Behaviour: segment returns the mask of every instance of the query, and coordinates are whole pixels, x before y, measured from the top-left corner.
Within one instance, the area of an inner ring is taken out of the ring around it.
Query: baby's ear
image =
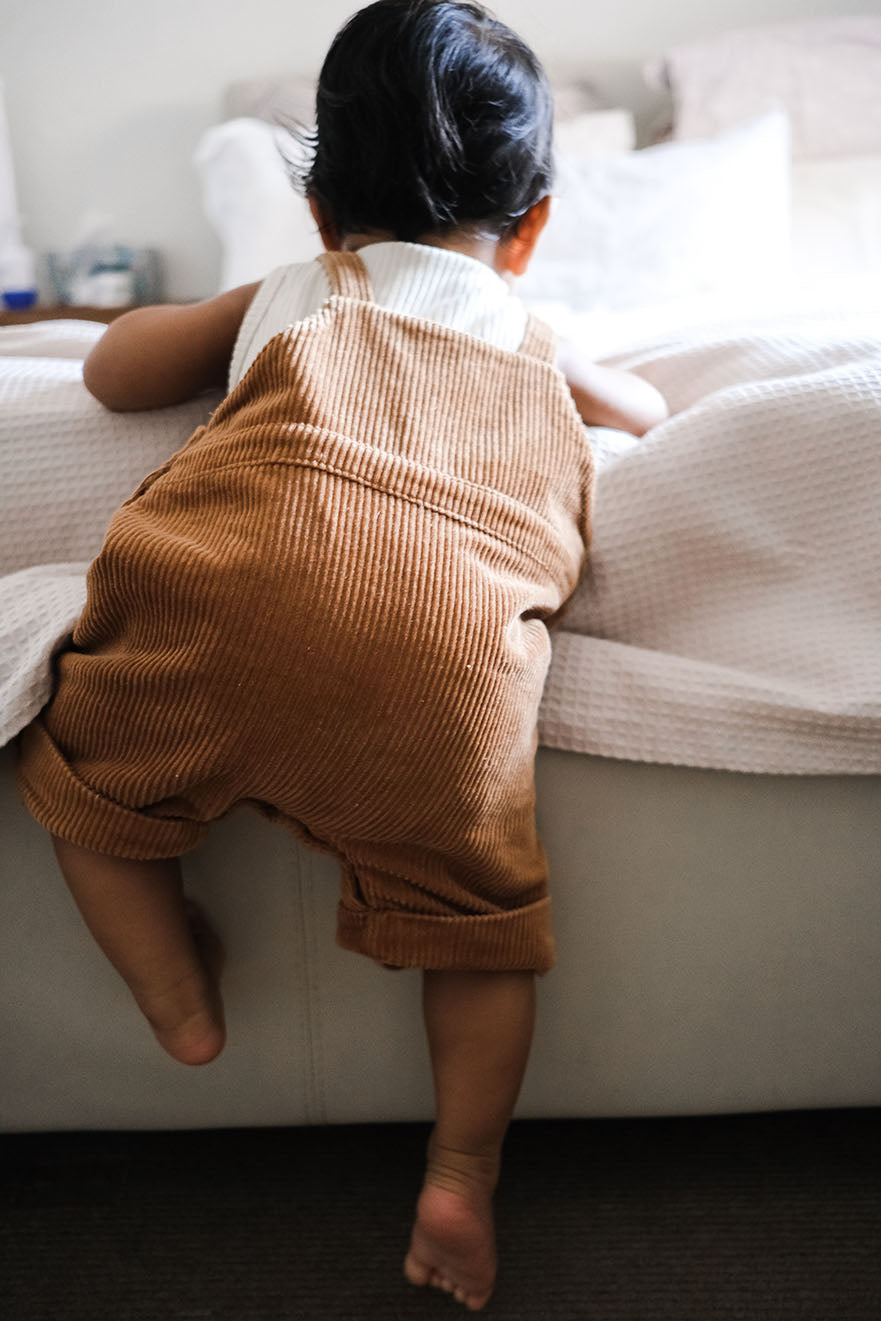
[[[520,217],[513,232],[499,242],[497,251],[498,263],[502,272],[509,272],[516,276],[524,274],[532,257],[537,241],[546,224],[549,217],[551,198],[548,193],[535,203]]]
[[[329,252],[340,251],[342,247],[342,241],[335,221],[330,211],[322,200],[316,194],[308,193],[307,202],[314,221],[316,225],[324,247]]]

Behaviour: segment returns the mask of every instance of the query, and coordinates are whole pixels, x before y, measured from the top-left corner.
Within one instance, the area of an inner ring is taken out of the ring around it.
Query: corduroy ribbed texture
[[[518,353],[372,304],[364,265],[353,253],[324,258],[335,293],[319,312],[270,341],[210,421],[117,512],[90,573],[87,605],[59,665],[56,698],[22,737],[21,781],[27,806],[48,829],[94,851],[129,857],[171,856],[197,845],[209,823],[243,800],[289,825],[299,837],[338,856],[343,868],[339,942],[393,966],[547,970],[553,959],[545,858],[535,832],[533,773],[537,712],[550,651],[547,623],[575,587],[587,543],[592,473],[589,447],[563,378],[550,364],[552,340],[535,321]]]

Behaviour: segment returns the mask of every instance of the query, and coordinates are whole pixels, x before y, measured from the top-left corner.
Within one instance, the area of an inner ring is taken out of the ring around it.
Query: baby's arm
[[[114,320],[86,358],[82,379],[90,393],[112,411],[130,411],[163,407],[182,402],[211,387],[226,389],[228,368],[240,325],[259,284],[238,287],[207,301],[191,304],[151,306],[137,309]]]
[[[588,425],[617,428],[640,436],[669,416],[667,404],[660,392],[648,382],[630,372],[619,369],[597,365],[587,360],[570,344],[560,344],[558,364],[566,377],[576,406],[584,422]]]

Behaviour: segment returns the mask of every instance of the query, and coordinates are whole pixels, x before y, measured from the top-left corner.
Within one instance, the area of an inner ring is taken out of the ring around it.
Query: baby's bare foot
[[[138,1004],[147,1018],[160,1045],[177,1061],[194,1066],[208,1063],[219,1055],[225,1044],[225,1026],[219,983],[225,957],[221,942],[202,909],[191,900],[186,900],[186,907],[196,954],[176,979],[162,985],[155,983],[141,989],[133,988]]]
[[[219,936],[202,906],[190,897],[186,897],[184,901],[186,914],[190,929],[198,954],[213,982],[219,986],[226,960],[226,953]]]
[[[498,1162],[456,1154],[448,1165],[436,1151],[430,1161],[425,1184],[419,1199],[409,1252],[404,1262],[404,1272],[410,1283],[440,1288],[471,1310],[483,1309],[492,1294],[496,1272],[495,1236],[491,1202]]]
[[[225,1031],[222,1005],[217,987],[201,969],[173,984],[136,994],[136,998],[160,1045],[178,1062],[191,1065],[207,1064],[219,1055],[225,1043]]]

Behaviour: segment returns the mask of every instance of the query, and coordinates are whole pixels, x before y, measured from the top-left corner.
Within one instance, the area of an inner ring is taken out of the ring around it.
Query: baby
[[[443,0],[381,0],[356,14],[335,38],[319,76],[316,139],[304,186],[326,253],[200,304],[143,308],[114,321],[84,364],[85,386],[112,410],[166,407],[224,382],[232,388],[212,418],[120,508],[89,574],[87,604],[58,666],[55,696],[21,739],[21,786],[30,811],[51,831],[63,874],[91,932],[121,974],[164,1049],[186,1065],[210,1062],[225,1045],[218,942],[184,896],[178,857],[201,842],[210,823],[245,801],[341,862],[338,941],[388,966],[424,969],[424,1014],[436,1089],[436,1118],[404,1272],[412,1284],[437,1286],[474,1311],[489,1301],[497,1271],[491,1205],[503,1143],[526,1065],[533,1029],[535,977],[553,964],[546,863],[535,829],[533,771],[538,707],[549,658],[548,628],[577,583],[589,537],[592,462],[583,422],[642,432],[665,415],[663,399],[641,380],[582,362],[557,371],[553,335],[524,311],[509,282],[526,269],[549,212],[552,104],[546,77],[529,47],[475,4]]]

